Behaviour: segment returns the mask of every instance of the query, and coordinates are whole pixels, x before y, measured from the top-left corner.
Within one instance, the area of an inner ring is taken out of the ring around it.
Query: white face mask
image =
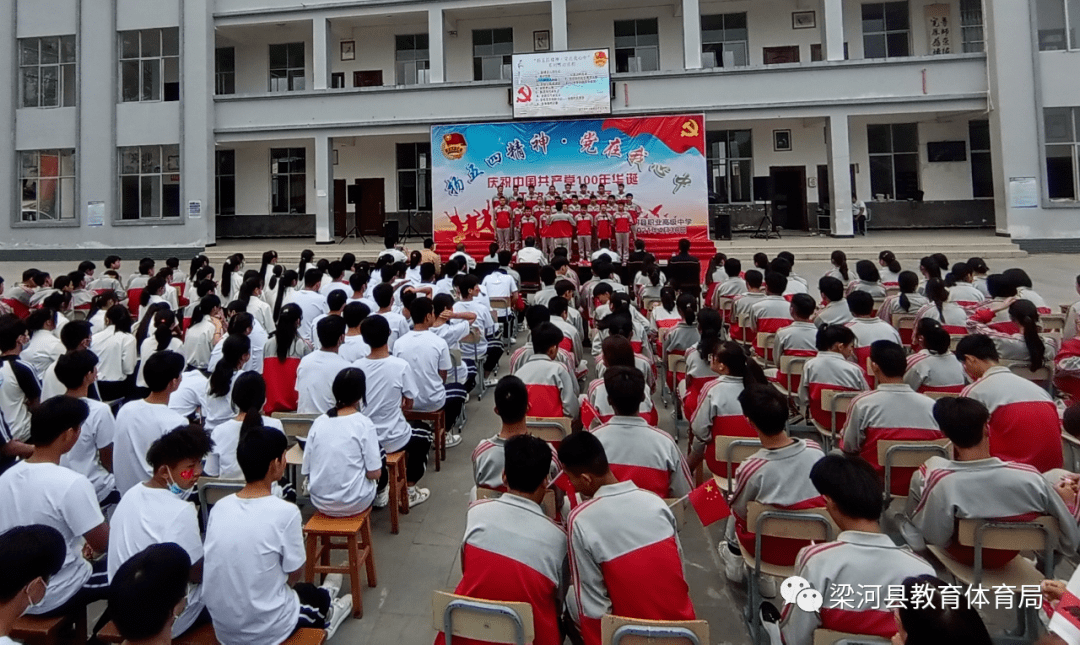
[[[28,604],[27,610],[39,606],[44,599],[47,589],[47,585],[41,578],[37,578],[28,585],[23,591],[26,593]],[[31,589],[36,583],[40,583],[42,588],[41,595],[41,599],[36,602],[33,600],[33,596],[31,592]]]
[[[186,501],[190,496],[193,490],[194,486],[186,489],[181,488],[171,477],[171,473],[167,470],[166,473],[169,492],[181,499]]]

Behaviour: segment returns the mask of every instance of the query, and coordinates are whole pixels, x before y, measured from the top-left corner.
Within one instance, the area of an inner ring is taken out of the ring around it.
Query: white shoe
[[[492,376],[484,381],[485,388],[493,388],[497,386],[499,381],[496,377]]]
[[[414,486],[408,488],[409,504],[410,508],[427,501],[430,496],[430,491],[425,488],[421,488]]]
[[[351,615],[353,607],[353,599],[351,593],[336,599],[332,602],[330,610],[326,619],[326,636],[327,640],[332,639],[337,630],[344,621]]]
[[[718,546],[719,553],[724,565],[725,576],[731,582],[737,583],[742,582],[745,576],[745,563],[740,553],[736,553],[732,552],[727,542],[723,541]]]
[[[445,447],[450,448],[459,445],[462,441],[462,434],[448,433],[445,438]]]
[[[388,484],[387,487],[383,489],[383,491],[379,492],[373,502],[373,506],[378,509],[384,508],[389,505],[389,491],[390,487]]]
[[[758,585],[760,596],[765,599],[771,599],[776,597],[777,593],[776,581],[774,577],[763,573],[759,576]]]
[[[321,587],[325,589],[329,592],[332,601],[338,597],[343,583],[343,574],[339,573],[333,573],[327,575]]]

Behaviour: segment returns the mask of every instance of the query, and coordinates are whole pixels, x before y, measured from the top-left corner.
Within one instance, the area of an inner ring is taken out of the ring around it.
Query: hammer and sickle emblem
[[[698,124],[695,120],[689,119],[682,125],[681,136],[684,137],[697,137],[700,133]]]

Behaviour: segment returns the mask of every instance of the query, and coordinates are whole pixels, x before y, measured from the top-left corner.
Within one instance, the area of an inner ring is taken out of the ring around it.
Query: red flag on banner
[[[731,510],[717,482],[713,479],[710,479],[689,493],[688,498],[698,515],[703,526],[708,526],[731,515]]]

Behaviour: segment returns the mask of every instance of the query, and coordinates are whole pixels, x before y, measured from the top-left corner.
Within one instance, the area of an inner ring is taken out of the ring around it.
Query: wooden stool
[[[446,438],[445,415],[444,411],[440,410],[433,412],[420,412],[412,410],[406,412],[406,419],[411,421],[415,420],[432,424],[434,438],[433,443],[435,454],[435,468],[436,472],[441,471],[441,462],[445,460],[446,450]]]
[[[189,630],[174,640],[174,645],[218,645],[218,640],[211,624],[208,623]],[[326,641],[326,634],[325,630],[310,628],[302,628],[293,633],[282,645],[320,645]],[[109,622],[98,634],[99,640],[108,643],[122,643],[123,639],[113,622]]]
[[[71,615],[51,618],[46,618],[29,615],[25,615],[17,619],[10,634],[11,638],[20,640],[32,645],[54,645],[60,642],[60,633],[65,627],[73,624],[75,639],[65,639],[65,642],[81,644],[86,644],[87,624],[85,606]]]
[[[373,557],[372,540],[369,509],[355,516],[333,518],[318,512],[304,526],[306,553],[306,581],[315,583],[315,574],[342,573],[350,576],[354,607],[353,616],[360,619],[363,615],[362,591],[360,585],[360,565],[366,564],[368,586],[377,587],[375,564]],[[348,550],[348,563],[342,567],[329,564],[332,550]],[[343,537],[347,540],[345,544],[332,542],[334,537]]]
[[[409,510],[409,501],[406,468],[406,454],[403,450],[387,455],[388,479],[391,521],[391,534],[399,534],[399,513],[408,514]]]

